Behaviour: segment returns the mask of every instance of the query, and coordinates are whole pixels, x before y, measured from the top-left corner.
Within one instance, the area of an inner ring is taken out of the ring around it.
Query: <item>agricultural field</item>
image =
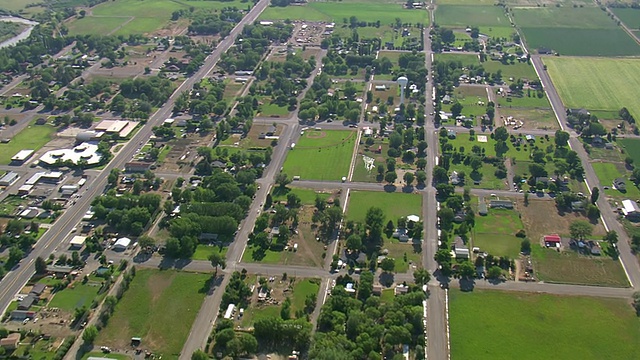
[[[565,359],[630,359],[640,357],[640,351],[635,345],[640,339],[640,323],[628,301],[624,299],[561,296],[542,294],[477,290],[467,293],[456,290],[450,290],[450,319],[451,356],[452,360],[467,359],[516,359],[531,360],[544,358]],[[549,339],[553,339],[554,346],[549,346]]]
[[[48,124],[42,125],[35,125],[35,121],[32,121],[29,126],[25,128],[13,137],[9,143],[4,144],[0,144],[0,165],[6,165],[10,163],[12,157],[21,150],[26,149],[32,149],[37,151],[49,142],[56,130],[54,127]]]
[[[630,56],[640,54],[640,46],[600,9],[596,7],[570,7],[531,7],[514,9],[514,20],[522,30],[530,49],[536,49],[542,47],[553,49],[562,55],[583,56]]]
[[[636,96],[634,89],[640,88],[640,79],[637,75],[640,71],[640,60],[636,59],[577,58],[557,57],[545,57],[544,62],[559,94],[565,106],[571,108],[578,108],[582,107],[592,110],[604,110],[617,111],[626,106],[635,118],[640,118],[640,97]]]
[[[505,15],[503,9],[492,4],[491,6],[446,5],[439,5],[436,12],[435,17],[436,23],[441,26],[450,27],[464,28],[468,26],[476,26],[480,28],[481,33],[483,33],[483,28],[488,27],[507,27],[511,26],[509,21]]]
[[[634,30],[640,30],[640,9],[628,8],[609,8],[629,29]]]
[[[343,177],[348,175],[351,160],[357,135],[355,131],[344,131],[316,130],[308,129],[301,137],[295,148],[289,151],[282,171],[290,176],[299,176],[303,180],[339,180]]]
[[[386,217],[385,222],[391,220],[395,223],[401,217],[405,217],[409,215],[419,215],[422,219],[422,196],[415,194],[378,192],[359,191],[350,191],[349,202],[346,213],[346,218],[358,222],[364,222],[367,210],[372,207],[378,207],[382,209]]]
[[[402,3],[391,3],[379,1],[347,0],[339,2],[311,2],[303,6],[273,7],[269,7],[261,14],[260,19],[273,20],[285,20],[330,21],[337,23],[349,22],[349,16],[356,16],[358,21],[373,22],[379,21],[383,25],[395,24],[396,18],[400,18],[403,23],[421,23],[427,25],[429,22],[428,12],[425,10],[418,10],[404,9]]]
[[[522,222],[516,210],[498,209],[489,209],[488,216],[476,216],[475,225],[473,229],[472,244],[473,247],[478,247],[483,251],[495,256],[506,256],[510,258],[516,258],[520,252],[520,244],[522,240],[514,235],[523,228]]]
[[[100,331],[96,343],[106,346],[123,349],[129,345],[131,337],[141,337],[146,348],[167,358],[177,358],[186,340],[194,320],[209,287],[210,274],[199,274],[168,270],[164,271],[146,269],[137,271],[130,287],[116,306],[115,311],[105,328]]]

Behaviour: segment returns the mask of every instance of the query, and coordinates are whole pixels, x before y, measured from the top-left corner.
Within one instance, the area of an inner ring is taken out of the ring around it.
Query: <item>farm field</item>
[[[520,252],[520,244],[522,239],[515,236],[516,232],[524,228],[516,210],[496,209],[489,209],[489,214],[486,216],[476,216],[475,225],[473,229],[473,233],[472,242],[474,247],[478,247],[483,251],[495,256],[507,256],[510,258],[516,258]]]
[[[146,348],[162,355],[167,358],[177,359],[201,305],[208,288],[208,282],[211,278],[211,274],[199,274],[168,270],[164,271],[146,269],[137,271],[130,287],[116,306],[115,311],[105,328],[101,330],[96,342],[102,345],[118,348],[124,348],[129,345],[131,337],[137,336],[142,338]]]
[[[613,8],[609,9],[631,30],[636,30],[640,29],[640,9],[628,8]]]
[[[103,17],[97,18],[89,16],[70,22],[68,26],[69,30],[69,34],[73,35],[86,34],[99,34],[104,35],[109,34],[119,26],[123,24],[129,20],[129,17]]]
[[[606,29],[559,28],[533,27],[521,27],[527,43],[530,49],[536,49],[542,47],[550,48],[565,56],[633,56],[640,55],[640,46],[620,28]]]
[[[356,191],[351,190],[346,215],[347,219],[359,222],[364,222],[367,210],[372,207],[378,207],[382,209],[386,218],[385,223],[391,220],[395,223],[401,217],[411,215],[418,215],[422,220],[422,196],[414,194],[378,192]]]
[[[538,80],[537,75],[532,65],[528,63],[524,62],[517,62],[513,64],[505,65],[498,61],[489,60],[482,63],[482,65],[487,72],[494,73],[501,69],[503,79],[507,80],[512,77],[515,81],[519,78],[533,80]]]
[[[541,27],[542,28],[569,28],[592,29],[613,29],[617,28],[616,23],[597,7],[531,7],[515,7],[513,11],[515,21],[520,27],[525,28]]]
[[[57,130],[52,126],[47,124],[45,125],[36,125],[34,120],[30,125],[14,136],[9,143],[4,144],[0,144],[0,165],[6,165],[10,163],[13,156],[21,150],[26,149],[38,150],[41,148],[51,140],[53,133]]]
[[[450,316],[451,356],[452,360],[469,359],[514,359],[535,360],[543,358],[566,359],[623,359],[639,358],[640,351],[635,345],[640,339],[640,321],[635,315],[627,300],[602,298],[558,296],[542,294],[477,290],[467,293],[456,290],[450,290]],[[549,338],[554,339],[554,346],[549,346]]]
[[[303,6],[289,6],[284,8],[278,7],[269,7],[261,14],[260,19],[277,20],[284,20],[288,19],[295,20],[320,21],[332,21],[341,24],[343,19],[352,15],[356,16],[359,21],[372,22],[380,21],[380,23],[386,25],[394,23],[396,18],[402,19],[403,23],[422,23],[426,25],[429,23],[428,12],[423,10],[416,10],[404,9],[401,3],[389,3],[378,1],[369,2],[360,0],[351,1],[333,2],[311,2]]]
[[[291,176],[299,176],[303,180],[339,180],[343,177],[348,175],[351,158],[357,135],[355,131],[336,131],[314,130],[309,129],[305,132],[296,145],[294,149],[289,151],[283,167],[283,172]]]
[[[435,17],[436,23],[442,26],[449,27],[457,27],[478,26],[483,33],[483,27],[500,27],[511,26],[501,7],[493,6],[493,4],[489,6],[449,5],[439,5],[436,12]]]
[[[606,110],[617,111],[626,106],[635,118],[640,118],[640,99],[633,90],[640,88],[640,79],[637,75],[640,71],[640,59],[624,59],[553,57],[546,57],[544,61],[556,88],[565,106],[571,108],[585,107],[590,110]]]

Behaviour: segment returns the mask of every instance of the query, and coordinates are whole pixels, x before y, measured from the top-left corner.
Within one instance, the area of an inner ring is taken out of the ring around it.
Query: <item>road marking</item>
[[[446,326],[447,346],[447,357],[449,360],[451,359],[450,352],[450,337],[449,316],[449,308],[448,293],[448,289],[445,289],[445,310]]]

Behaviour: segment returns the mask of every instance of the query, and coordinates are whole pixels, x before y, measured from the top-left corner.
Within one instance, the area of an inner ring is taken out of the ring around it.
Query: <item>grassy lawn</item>
[[[421,247],[419,243],[415,244],[410,242],[406,243],[402,243],[395,239],[385,239],[382,248],[389,250],[388,256],[395,259],[395,267],[394,271],[397,273],[406,273],[409,269],[411,264],[416,265],[421,264]]]
[[[433,56],[435,61],[446,61],[451,62],[449,61],[461,62],[462,66],[476,65],[480,64],[479,56],[474,54],[459,54],[437,53]]]
[[[34,120],[30,125],[14,136],[8,144],[0,144],[0,165],[6,165],[10,163],[13,156],[21,150],[26,149],[39,150],[52,139],[52,135],[55,131],[55,127],[48,125],[36,125]]]
[[[304,180],[339,180],[343,177],[348,175],[351,158],[356,138],[356,131],[327,131],[307,130],[296,145],[294,149],[289,151],[288,155],[282,170],[290,176],[299,176]]]
[[[367,210],[372,207],[378,207],[382,209],[386,217],[385,224],[391,219],[395,224],[400,217],[411,215],[418,215],[422,219],[422,196],[414,194],[378,192],[356,191],[351,191],[348,208],[347,207],[346,217],[357,222],[364,222]]]
[[[261,104],[260,110],[261,108],[260,115],[261,116],[285,116],[289,114],[289,112],[286,106],[279,106],[276,104],[270,103],[266,103],[262,105]]]
[[[271,318],[279,318],[280,314],[281,306],[277,305],[261,305],[259,308],[252,306],[246,309],[242,318],[241,325],[245,328],[252,326],[257,320]]]
[[[318,294],[320,287],[319,283],[320,279],[304,279],[304,280],[296,282],[294,286],[292,299],[291,300],[291,313],[294,314],[299,310],[304,310],[305,306],[305,301],[308,295],[314,294]]]
[[[77,308],[84,306],[89,307],[94,299],[98,296],[98,292],[101,286],[100,283],[90,281],[83,285],[81,281],[76,282],[70,287],[56,293],[55,295],[48,305],[50,307],[54,307],[62,309],[66,311],[72,312]]]
[[[381,302],[383,302],[389,304],[393,302],[395,297],[394,290],[395,289],[383,289],[381,295]]]
[[[267,249],[264,257],[259,260],[260,263],[269,264],[277,264],[281,263],[281,259],[284,251],[275,251]],[[257,262],[254,258],[254,251],[258,250],[258,248],[248,244],[242,257],[242,262]]]
[[[136,275],[125,295],[117,305],[114,313],[107,325],[100,333],[96,343],[119,348],[123,348],[129,344],[131,337],[141,337],[145,347],[168,358],[177,359],[184,344],[209,286],[207,281],[211,279],[211,274],[198,274],[175,271],[145,270],[137,270]]]
[[[629,286],[626,276],[620,262],[603,255],[599,257],[590,257],[581,255],[571,250],[564,251],[560,252],[550,249],[543,248],[536,243],[532,243],[532,256],[534,264],[534,271],[539,280],[547,282],[579,284],[590,285],[620,287],[625,287]]]
[[[348,18],[352,15],[356,16],[359,21],[372,22],[380,21],[381,24],[386,25],[394,23],[396,18],[401,18],[403,23],[422,23],[428,26],[429,20],[427,11],[418,11],[403,8],[402,3],[390,3],[382,1],[347,0],[339,2],[311,2],[304,6],[272,7],[267,8],[260,17],[260,19],[280,20],[291,19],[291,20],[298,19],[310,21],[333,21],[341,24],[344,18]]]
[[[487,27],[500,26],[511,26],[501,7],[493,6],[478,6],[456,5],[438,5],[435,17],[436,23],[442,26],[464,27],[469,26]]]
[[[73,21],[69,23],[69,34],[73,35],[84,34],[99,34],[104,35],[108,34],[124,23],[130,18],[126,17],[100,17],[98,18],[89,16]]]
[[[286,201],[288,193],[293,193],[297,195],[300,199],[303,205],[315,205],[315,200],[318,195],[325,200],[329,198],[330,194],[326,192],[319,192],[315,190],[311,189],[307,189],[292,187],[288,187],[283,191],[278,187],[274,187],[272,193],[272,197],[273,201]]]
[[[208,261],[210,255],[215,253],[220,253],[224,258],[228,249],[227,247],[222,247],[203,244],[198,244],[194,253],[192,257],[193,260],[201,260]]]
[[[636,96],[633,89],[640,89],[640,79],[637,75],[640,71],[640,59],[575,58],[559,57],[546,57],[544,61],[555,85],[566,107],[584,107],[588,109],[617,111],[626,106],[635,118],[640,118],[640,97]]]
[[[523,228],[518,212],[514,210],[496,209],[489,209],[489,214],[486,216],[476,216],[475,227],[474,225],[472,241],[474,247],[478,247],[483,251],[487,252],[495,256],[507,256],[511,258],[515,258],[519,255],[521,239],[514,234]]]
[[[640,321],[635,315],[627,300],[585,297],[570,297],[542,294],[477,290],[470,293],[464,293],[457,290],[450,290],[450,320],[451,356],[452,360],[467,359],[481,360],[486,359],[585,359],[631,359],[640,357],[640,350],[636,345],[640,338]],[[549,341],[553,341],[553,346],[549,346]]]
[[[613,188],[613,181],[618,177],[628,178],[627,172],[622,163],[618,164],[603,162],[595,162],[591,164],[599,180],[601,185],[610,187],[610,189],[604,190],[607,195],[619,198],[629,198],[636,199],[640,198],[640,190],[630,181],[626,181],[626,191],[624,192]]]
[[[623,148],[626,155],[624,156],[630,156],[634,161],[636,165],[640,164],[640,140],[631,138],[622,138],[617,140],[617,143]]]

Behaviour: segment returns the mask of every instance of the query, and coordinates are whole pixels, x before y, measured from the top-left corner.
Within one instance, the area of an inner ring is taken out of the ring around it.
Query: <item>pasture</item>
[[[481,360],[488,359],[519,359],[523,360],[554,359],[582,359],[586,360],[607,359],[630,359],[640,357],[640,349],[635,345],[640,339],[640,321],[626,299],[617,299],[586,297],[573,297],[543,294],[481,290],[476,289],[472,292],[466,293],[456,290],[450,290],[450,319],[451,355],[452,360],[469,359]],[[548,345],[553,338],[553,346]]]
[[[640,55],[640,46],[620,28],[606,29],[553,28],[535,27],[522,27],[527,44],[530,49],[536,49],[542,47],[550,48],[562,55],[573,56],[631,56]]]
[[[606,15],[603,11],[596,7],[585,7],[581,8],[565,7],[520,7],[513,9],[514,19],[518,26],[525,28],[535,27],[548,28],[568,28],[591,29],[617,29],[616,23]]]
[[[636,29],[640,29],[640,9],[628,8],[610,8],[613,12],[624,24],[632,30]]]
[[[346,213],[346,218],[358,222],[364,222],[368,209],[372,207],[378,207],[382,209],[386,217],[384,225],[391,219],[395,224],[400,217],[405,217],[409,215],[417,215],[422,219],[422,196],[417,194],[395,193],[367,191],[350,191],[349,202]]]
[[[478,6],[456,5],[439,5],[435,15],[435,21],[439,26],[453,27],[457,27],[461,28],[469,26],[486,27],[500,27],[511,26],[501,7],[493,6]]]
[[[102,17],[98,18],[94,17],[86,17],[70,22],[68,26],[70,35],[89,34],[98,34],[105,35],[109,34],[117,28],[117,27],[122,25],[130,19],[129,17]]]
[[[290,176],[299,176],[303,180],[339,180],[343,177],[348,175],[351,158],[357,135],[355,131],[337,131],[315,130],[308,129],[301,137],[294,149],[289,151],[282,171]]]
[[[126,348],[130,343],[131,337],[141,337],[146,348],[167,358],[177,359],[190,331],[192,323],[200,309],[202,302],[209,287],[210,274],[199,274],[168,270],[164,271],[158,270],[145,269],[138,270],[126,293],[116,306],[115,311],[105,328],[100,331],[96,343],[106,346],[118,348]]]
[[[4,144],[0,144],[0,165],[6,165],[10,163],[12,157],[21,150],[26,149],[38,150],[48,143],[52,138],[52,136],[56,129],[52,126],[48,124],[42,125],[35,125],[35,120],[33,122],[13,137],[9,143]]]
[[[348,22],[351,15],[355,16],[359,21],[372,22],[380,21],[381,25],[388,25],[394,23],[396,18],[400,18],[403,23],[421,23],[425,25],[429,23],[428,12],[424,10],[403,9],[402,3],[392,3],[375,1],[351,0],[337,2],[310,2],[303,6],[273,7],[267,8],[260,17],[260,19],[277,20],[285,20],[330,21],[338,23]]]
[[[553,82],[565,106],[572,108],[584,107],[591,110],[606,110],[617,111],[626,106],[636,119],[640,118],[640,99],[635,90],[640,88],[640,63],[639,59],[578,58],[556,57],[546,57],[544,61]]]
[[[516,210],[496,209],[489,209],[489,214],[486,216],[477,216],[473,230],[472,242],[474,247],[478,247],[483,251],[495,256],[507,256],[510,258],[517,258],[520,252],[520,244],[522,239],[515,236],[516,232],[524,228]]]

